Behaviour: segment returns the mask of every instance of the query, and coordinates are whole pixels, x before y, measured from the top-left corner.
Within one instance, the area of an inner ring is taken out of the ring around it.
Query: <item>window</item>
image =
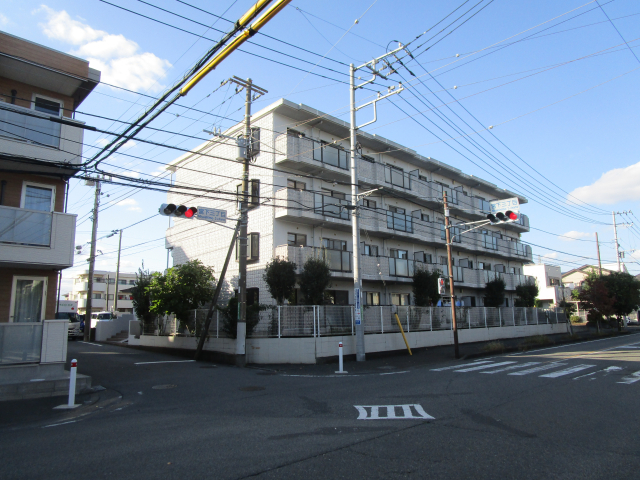
[[[260,179],[249,179],[248,191],[249,195],[248,202],[248,208],[254,208],[259,206],[260,200]],[[241,203],[243,196],[242,184],[237,185],[237,190],[238,200],[237,207],[239,211],[241,208]]]
[[[347,251],[347,243],[346,241],[330,239],[323,239],[323,247],[328,249],[335,250]]]
[[[554,278],[549,278],[549,284],[552,286],[556,285],[560,285],[560,279]]]
[[[509,273],[517,275],[519,275],[521,274],[521,270],[520,267],[510,267],[509,269]]]
[[[460,243],[461,243],[461,231],[460,227],[450,226],[450,236],[451,242]],[[444,224],[441,224],[441,238],[442,240],[446,240],[446,228]]]
[[[389,206],[387,213],[387,228],[411,233],[413,232],[412,223],[412,217],[405,214],[405,209],[392,206]]]
[[[92,297],[94,299],[102,299],[102,294],[100,293],[94,293]]]
[[[330,189],[322,189],[323,195],[344,200],[346,199],[346,194],[341,192],[329,190]]]
[[[380,293],[376,292],[363,292],[365,293],[364,300],[364,304],[370,306],[375,306],[380,305]]]
[[[54,210],[55,193],[55,188],[51,186],[23,182],[23,187],[21,203],[21,208],[40,211],[51,212]]]
[[[349,210],[343,207],[348,205],[345,193],[334,191],[327,189],[322,189],[322,194],[315,194],[314,199],[315,211],[322,215],[334,217],[346,220],[349,220]]]
[[[260,141],[260,128],[251,128],[251,137],[249,147],[249,152],[248,150],[249,157],[254,157],[259,155],[261,146]]]
[[[115,283],[115,278],[109,278],[107,282],[110,285],[114,285]]]
[[[496,264],[494,268],[495,271],[501,273],[505,273],[506,271],[505,266],[502,264]]]
[[[251,287],[253,288],[247,288],[246,293],[246,301],[247,305],[250,305],[259,304],[259,288],[255,287]]]
[[[288,232],[287,245],[292,246],[305,247],[306,245],[307,236],[303,234],[289,233]]]
[[[297,131],[293,129],[287,128],[287,135],[300,138],[305,137],[305,134],[301,132]]]
[[[408,251],[406,250],[394,249],[390,249],[390,254],[391,258],[407,259],[408,257]]]
[[[448,263],[448,258],[445,256],[440,256],[439,259],[440,260],[439,263],[441,265],[447,265]],[[452,262],[453,264],[453,259]]]
[[[370,163],[375,163],[375,162],[374,158],[366,155],[361,155],[362,160],[366,161]]]
[[[337,146],[331,145],[325,142],[313,141],[313,159],[321,162],[330,165],[343,169],[349,169],[349,152]]]
[[[338,305],[348,305],[348,291],[336,290],[327,290],[328,302],[329,304]]]
[[[365,244],[364,247],[364,255],[377,257],[378,255],[378,246],[374,245],[369,245]]]
[[[428,178],[427,177],[422,175],[418,175],[419,180],[424,182],[428,182]]]
[[[41,322],[45,317],[45,311],[47,287],[47,277],[36,277],[14,276],[11,294],[10,313],[10,322]]]
[[[131,279],[131,280],[128,281],[129,285],[134,285],[136,284],[136,280]]]
[[[430,221],[429,216],[430,215],[426,214],[422,213],[421,216],[421,220],[427,222],[429,222]]]
[[[119,279],[118,282],[119,285],[127,285],[127,280],[123,279]]]
[[[396,293],[392,293],[391,296],[391,302],[393,305],[402,306],[409,305],[409,294]]]
[[[363,199],[363,207],[372,209],[376,209],[376,201],[375,201],[368,199],[364,198],[366,199]]]
[[[34,110],[54,116],[60,117],[62,113],[62,106],[61,102],[36,96],[34,102]]]
[[[431,264],[432,262],[432,258],[431,254],[427,254],[427,253],[421,251],[419,252],[415,252],[414,255],[414,260],[419,262]]]
[[[481,270],[486,270],[491,271],[491,265],[490,263],[482,262],[478,262],[478,269]]]
[[[404,172],[401,168],[391,165],[387,164],[385,167],[385,179],[386,183],[389,183],[393,185],[405,188],[405,183]]]
[[[259,259],[259,233],[247,233],[247,261],[255,261]],[[240,244],[240,238],[237,238],[236,243],[236,250],[235,248],[236,262],[239,258]]]
[[[118,294],[118,299],[121,300],[131,300],[133,297],[131,295],[125,294],[120,294],[119,296]]]
[[[287,186],[289,189],[304,190],[306,189],[306,183],[289,179],[287,181]]]
[[[323,239],[323,246],[325,249],[323,254],[327,263],[328,263],[330,270],[334,271],[351,272],[351,252],[347,251],[347,241],[328,239]]]
[[[468,260],[469,259],[459,259],[458,262],[458,266],[466,268],[473,268],[473,262]]]

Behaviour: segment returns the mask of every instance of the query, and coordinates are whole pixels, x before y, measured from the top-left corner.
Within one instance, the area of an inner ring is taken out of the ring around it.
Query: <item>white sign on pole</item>
[[[445,279],[441,277],[439,277],[438,280],[438,293],[441,295],[445,294]]]
[[[519,202],[518,198],[513,198],[505,199],[490,201],[490,205],[491,213],[494,214],[508,210],[512,211],[515,213],[519,213]]]
[[[227,215],[227,211],[225,210],[216,209],[198,206],[196,216],[197,219],[212,222],[226,223]]]
[[[361,306],[360,291],[359,287],[354,289],[355,313],[355,325],[360,325],[361,323]]]

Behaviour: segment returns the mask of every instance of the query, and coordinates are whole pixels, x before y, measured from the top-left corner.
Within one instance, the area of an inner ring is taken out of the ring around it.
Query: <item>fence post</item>
[[[501,311],[500,307],[497,307],[499,315],[499,326],[502,327]]]
[[[381,326],[381,333],[384,333],[384,329],[383,312],[383,308],[384,307],[380,306],[380,310]]]
[[[558,321],[558,313],[557,309],[558,310],[556,306],[555,310],[556,322],[556,324],[560,323]]]
[[[484,314],[484,318],[485,328],[488,328],[487,321],[486,307],[483,307]]]
[[[354,334],[354,310],[355,306],[354,306],[350,308],[351,320],[351,331],[352,337]],[[362,312],[361,315],[363,318]]]
[[[516,326],[515,317],[515,307],[512,307],[512,314],[513,322],[513,326]]]
[[[534,310],[536,318],[536,325],[539,325],[539,320],[538,311],[537,307],[534,307]]]
[[[528,325],[527,316],[527,307],[523,307],[525,321],[525,325]]]
[[[216,315],[216,338],[219,338],[219,310],[217,310]]]
[[[409,321],[410,313],[410,306],[407,306],[407,319],[406,317],[407,325],[407,333],[411,332],[410,331],[410,325]]]
[[[314,304],[313,309],[313,336],[315,339],[316,335],[316,307]]]
[[[467,317],[469,325],[469,329],[471,329],[471,313],[470,315],[471,310],[469,310],[471,309],[467,310]]]
[[[279,306],[277,307],[278,315],[278,338],[281,338],[281,307]]]
[[[433,307],[429,307],[430,309],[430,331],[433,331],[433,326],[432,317]]]

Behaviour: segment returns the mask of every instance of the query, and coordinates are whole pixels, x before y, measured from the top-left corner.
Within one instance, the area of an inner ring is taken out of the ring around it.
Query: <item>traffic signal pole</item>
[[[450,290],[452,318],[452,326],[454,338],[455,357],[456,359],[460,358],[458,336],[456,315],[455,302],[454,286],[452,264],[451,237],[450,230],[449,210],[447,200],[447,194],[443,189],[444,219],[445,217],[445,234],[447,250],[448,273]]]
[[[122,232],[122,228],[119,231],[119,240],[118,257],[117,262],[115,282],[114,297],[114,306],[113,308],[114,312],[117,312],[118,293],[119,287],[119,281],[120,259],[121,250]]]
[[[95,182],[95,193],[92,224],[92,232],[90,253],[89,262],[88,285],[87,299],[85,311],[84,341],[90,341],[92,306],[93,286],[96,250],[96,241],[98,225],[98,218],[99,204],[101,192],[101,185],[100,181],[96,179]]]

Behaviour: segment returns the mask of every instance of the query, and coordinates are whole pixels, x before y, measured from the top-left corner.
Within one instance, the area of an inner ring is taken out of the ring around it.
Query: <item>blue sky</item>
[[[615,262],[610,211],[636,211],[640,197],[639,117],[640,43],[640,4],[630,0],[600,0],[600,5],[590,0],[533,1],[484,0],[462,19],[428,42],[429,50],[417,47],[480,0],[467,2],[447,20],[409,45],[420,57],[406,66],[422,81],[413,80],[407,69],[399,73],[414,86],[379,107],[378,122],[365,129],[527,196],[531,202],[522,207],[534,227],[522,240],[565,253],[533,247],[534,254],[567,270],[595,258],[594,231],[600,236],[603,261]],[[219,83],[230,76],[249,77],[269,91],[255,109],[283,97],[347,118],[348,88],[335,80],[346,80],[346,63],[363,62],[381,54],[392,41],[409,42],[461,5],[463,0],[434,2],[377,0],[325,1],[295,0],[262,30],[265,34],[318,54],[312,54],[258,34],[251,40],[278,52],[255,45],[244,45],[246,51],[291,65],[295,69],[242,52],[234,53],[187,96],[182,103],[240,120],[243,98]],[[0,30],[91,60],[91,66],[103,71],[102,81],[154,96],[176,80],[222,35],[213,29],[228,30],[231,24],[176,0],[109,0],[114,4],[196,34],[189,34],[102,2],[5,0]],[[100,236],[149,217],[165,199],[164,193],[132,190],[122,186],[105,186],[99,226]],[[123,232],[123,270],[135,271],[142,261],[153,270],[167,266],[163,238],[168,219],[157,216]],[[140,114],[150,99],[101,84],[80,107],[79,111],[127,121]],[[231,126],[230,120],[214,123],[212,118],[174,107],[152,125],[197,136],[205,128]],[[89,241],[92,189],[73,179],[68,210],[78,214],[77,244]],[[187,0],[189,4],[234,21],[252,4],[249,0],[222,1]],[[108,168],[144,178],[161,172],[160,165],[120,155],[113,158]],[[178,156],[175,152],[134,141],[122,153],[166,163]],[[640,222],[631,215],[619,215],[619,223],[637,221],[633,227],[619,229],[620,243],[628,251],[640,245]],[[114,269],[117,237],[101,240],[97,269]],[[200,142],[146,130],[141,137],[191,148]],[[431,111],[421,115],[427,100],[437,105],[454,102],[438,109],[470,136],[463,138]],[[118,131],[123,125],[79,113],[76,117],[103,129]],[[85,155],[91,155],[106,137],[86,132]],[[627,267],[634,273],[639,273],[640,252],[627,254]],[[86,268],[85,257],[78,257],[77,266],[64,272],[65,282],[80,268]],[[464,140],[472,137],[487,148],[483,153]],[[476,15],[450,34],[444,36],[476,11]],[[452,137],[474,152],[466,152]],[[444,140],[440,142],[426,127]],[[587,218],[573,218],[576,212]]]

